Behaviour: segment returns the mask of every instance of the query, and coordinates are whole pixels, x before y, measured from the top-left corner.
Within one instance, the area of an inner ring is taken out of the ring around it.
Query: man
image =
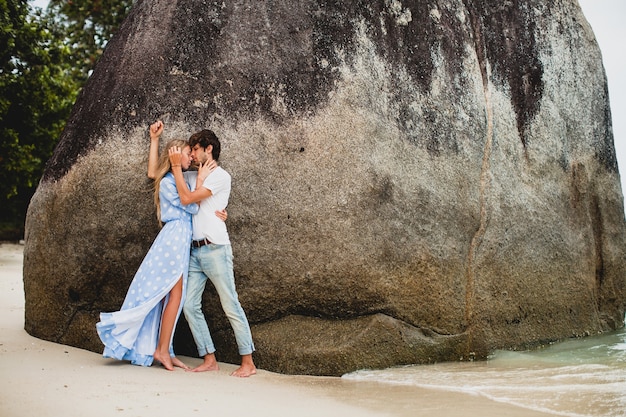
[[[215,212],[223,209],[227,206],[231,188],[231,176],[219,166],[214,171],[192,190],[188,188],[185,176],[189,179],[188,183],[195,185],[197,173],[189,172],[183,174],[180,164],[181,150],[170,151],[170,159],[180,199],[182,204],[200,203],[199,212],[193,216],[193,233],[188,281],[187,294],[183,309],[203,363],[190,371],[197,372],[219,370],[215,355],[215,349],[201,305],[202,295],[208,278],[212,282],[218,293],[222,307],[233,329],[242,360],[240,367],[230,375],[241,377],[246,377],[256,374],[256,368],[252,358],[254,346],[248,321],[239,301],[234,280],[232,250],[225,222],[218,218]],[[209,130],[203,130],[192,135],[189,140],[192,151],[192,159],[202,167],[217,163],[222,148],[216,134]],[[162,122],[157,122],[151,130],[151,139],[149,163],[149,172],[152,165],[153,155],[158,155],[159,139],[163,129]]]

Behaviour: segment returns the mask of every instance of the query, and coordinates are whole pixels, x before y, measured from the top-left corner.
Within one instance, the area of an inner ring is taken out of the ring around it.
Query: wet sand
[[[145,368],[103,358],[100,354],[34,338],[24,331],[24,297],[22,279],[23,245],[0,243],[0,375],[0,417],[49,416],[79,417],[144,416],[157,417],[174,416],[255,416],[290,417],[322,416],[363,417],[374,416],[431,417],[545,417],[551,414],[535,412],[472,395],[436,390],[353,381],[332,377],[288,376],[261,370],[253,377],[241,379],[228,376],[237,366],[221,363],[219,372],[194,374],[178,369],[170,373],[160,366]],[[201,363],[200,359],[180,356],[184,362],[191,366]]]

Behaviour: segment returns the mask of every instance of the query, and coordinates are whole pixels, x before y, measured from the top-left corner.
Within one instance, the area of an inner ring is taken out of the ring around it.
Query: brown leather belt
[[[196,248],[211,244],[211,243],[207,238],[200,240],[192,240],[191,245],[191,247]]]

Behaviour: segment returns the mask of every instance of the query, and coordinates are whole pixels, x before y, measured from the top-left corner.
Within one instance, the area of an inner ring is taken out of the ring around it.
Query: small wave
[[[601,337],[574,340],[552,345],[542,350],[521,352],[497,351],[487,361],[398,367],[382,370],[362,370],[343,376],[347,379],[367,381],[450,391],[485,397],[493,401],[501,402],[536,411],[571,417],[625,417],[626,403],[626,331]]]

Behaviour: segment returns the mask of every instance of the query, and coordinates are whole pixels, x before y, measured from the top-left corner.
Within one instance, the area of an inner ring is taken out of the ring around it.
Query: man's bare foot
[[[191,368],[185,364],[176,357],[171,357],[173,366],[181,368],[185,370],[189,370]]]
[[[175,370],[173,368],[173,364],[172,359],[169,353],[165,354],[161,354],[158,350],[154,352],[153,356],[154,360],[155,360],[161,363],[167,370],[171,371]]]
[[[256,374],[256,368],[252,359],[252,354],[242,355],[242,359],[241,366],[231,374],[231,376],[240,377],[248,377]]]
[[[232,373],[231,372],[231,376],[240,377],[248,377],[253,375],[256,374],[256,368],[253,364],[252,366],[242,364],[239,368]]]
[[[190,372],[200,372],[213,371],[217,371],[219,370],[219,366],[215,358],[215,354],[209,354],[204,357],[204,360],[202,364],[197,367],[190,370]]]

